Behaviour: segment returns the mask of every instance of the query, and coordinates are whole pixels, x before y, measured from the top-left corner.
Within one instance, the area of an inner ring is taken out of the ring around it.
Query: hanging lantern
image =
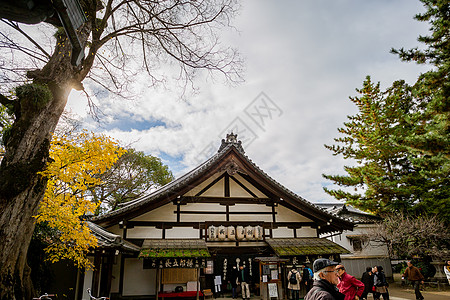
[[[218,227],[218,239],[223,241],[224,239],[225,241],[226,236],[226,232],[225,227],[221,225],[221,226]]]
[[[208,240],[211,240],[212,241],[216,239],[217,235],[217,228],[214,226],[210,226],[208,229]]]
[[[236,230],[234,226],[228,226],[227,231],[227,235],[228,239],[233,241],[236,240]]]
[[[245,235],[245,230],[243,226],[237,226],[236,230],[237,240],[241,240],[244,239]]]
[[[252,240],[254,236],[254,230],[253,226],[246,226],[245,229],[245,238],[248,240]]]
[[[260,226],[255,226],[254,231],[254,236],[256,240],[261,240],[263,235],[263,228]]]

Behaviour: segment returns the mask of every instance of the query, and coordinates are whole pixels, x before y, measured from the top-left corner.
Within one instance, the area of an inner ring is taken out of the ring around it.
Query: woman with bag
[[[374,278],[374,283],[373,292],[374,300],[379,300],[381,295],[383,296],[383,300],[389,300],[388,285],[385,275],[383,271],[383,267],[381,266],[376,266],[373,268]]]

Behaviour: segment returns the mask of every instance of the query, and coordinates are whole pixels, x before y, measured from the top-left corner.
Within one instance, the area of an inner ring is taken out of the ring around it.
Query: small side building
[[[317,205],[328,211],[328,212],[353,221],[355,224],[353,231],[344,230],[342,233],[335,235],[321,235],[321,237],[326,237],[330,240],[351,251],[351,253],[341,255],[341,259],[348,273],[360,279],[362,275],[366,270],[366,267],[382,266],[387,277],[392,277],[392,268],[387,246],[377,242],[371,241],[367,238],[367,234],[374,229],[376,223],[382,221],[380,217],[364,212],[349,205],[338,203],[321,203]]]

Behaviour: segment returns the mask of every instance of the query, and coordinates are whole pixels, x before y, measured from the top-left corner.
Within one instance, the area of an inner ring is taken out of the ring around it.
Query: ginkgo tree
[[[97,241],[88,228],[83,217],[94,212],[98,205],[90,200],[86,195],[88,189],[101,184],[101,180],[95,175],[102,174],[109,168],[127,151],[119,146],[117,142],[106,136],[83,131],[78,134],[70,137],[62,136],[54,136],[51,144],[50,153],[51,160],[46,169],[40,174],[48,180],[44,198],[40,206],[36,221],[54,229],[48,246],[46,250],[50,261],[54,262],[64,259],[68,259],[72,261],[79,267],[91,268],[92,266],[86,255],[89,248],[97,246]]]

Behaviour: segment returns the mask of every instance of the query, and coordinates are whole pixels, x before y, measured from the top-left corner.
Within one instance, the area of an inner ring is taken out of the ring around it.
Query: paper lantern
[[[234,240],[232,241],[236,240],[236,230],[234,226],[228,226],[227,231],[227,236],[229,240]]]
[[[243,226],[237,226],[236,229],[237,240],[241,240],[245,238],[245,230]]]
[[[208,240],[215,240],[217,236],[217,228],[215,226],[211,226],[209,227],[208,228]]]
[[[254,236],[254,230],[253,226],[246,226],[245,229],[245,238],[248,240],[252,240]]]
[[[255,226],[254,231],[254,236],[256,240],[261,240],[263,236],[263,228],[260,226]]]
[[[217,235],[219,240],[225,240],[226,236],[226,232],[225,227],[221,225],[220,227],[219,225],[217,232],[218,230],[218,234]]]

